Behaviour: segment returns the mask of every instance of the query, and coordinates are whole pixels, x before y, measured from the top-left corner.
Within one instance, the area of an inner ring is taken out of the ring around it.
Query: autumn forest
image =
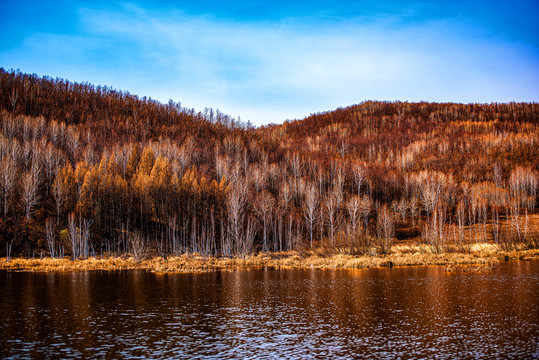
[[[538,211],[539,151],[539,103],[474,104],[385,102],[369,101],[277,125],[253,127],[211,108],[198,112],[171,101],[167,104],[112,89],[0,69],[0,255],[5,256],[87,258],[91,256],[132,254],[136,259],[192,253],[216,256],[242,256],[253,253],[321,248],[330,253],[387,254],[398,243],[421,243],[437,251],[465,251],[470,244],[489,242],[508,250],[518,245],[533,248],[539,245]]]

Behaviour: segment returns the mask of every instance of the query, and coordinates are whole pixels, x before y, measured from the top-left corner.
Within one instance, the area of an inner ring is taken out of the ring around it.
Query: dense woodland
[[[280,251],[316,248],[357,254],[390,252],[392,244],[411,241],[428,245],[436,251],[463,250],[472,243],[492,241],[503,247],[538,245],[537,212],[539,169],[539,103],[477,104],[382,102],[370,101],[278,125],[254,128],[211,108],[199,113],[171,101],[167,104],[116,90],[0,69],[0,254],[83,258],[102,255],[169,256],[191,252],[210,255],[244,255],[259,251]]]

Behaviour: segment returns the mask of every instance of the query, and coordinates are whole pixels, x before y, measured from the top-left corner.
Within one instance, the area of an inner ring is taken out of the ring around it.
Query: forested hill
[[[0,69],[0,103],[2,108],[15,115],[23,115],[31,117],[43,117],[48,121],[54,120],[69,125],[76,125],[84,132],[90,134],[93,143],[100,146],[106,144],[156,140],[160,137],[168,137],[183,141],[189,136],[198,138],[202,141],[207,141],[242,128],[245,126],[226,114],[208,108],[203,112],[197,112],[193,109],[184,108],[171,100],[167,105],[150,98],[133,95],[107,87],[96,86],[86,83],[82,84],[74,83],[58,78],[42,77]]]
[[[535,224],[539,162],[539,108],[537,103],[482,104],[451,104],[384,102],[371,101],[281,124],[252,129],[211,108],[200,112],[106,88],[0,70],[0,211],[0,245],[5,253],[82,257],[100,254],[169,255],[191,252],[215,255],[243,255],[257,250],[272,251],[321,247],[329,251],[368,252],[389,252],[394,241],[422,241],[440,251],[476,242],[492,241],[504,246],[537,246],[538,234]]]
[[[280,140],[281,148],[304,152],[306,156],[322,158],[362,161],[368,166],[388,167],[406,171],[437,170],[458,176],[460,180],[479,181],[492,180],[493,165],[500,166],[506,175],[516,164],[538,168],[537,129],[539,121],[539,103],[480,104],[430,103],[384,102],[367,101],[361,104],[309,116],[302,120],[291,121],[279,126],[270,126],[259,131]]]

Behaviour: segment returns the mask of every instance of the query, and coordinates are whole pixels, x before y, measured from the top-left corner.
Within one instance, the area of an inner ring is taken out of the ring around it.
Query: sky
[[[62,1],[0,0],[0,67],[30,73],[107,86],[166,102],[170,99],[201,112],[206,106],[257,125],[303,118],[311,114],[359,103],[366,100],[480,103],[539,100],[539,1],[452,1],[445,4],[439,1],[301,1],[287,0],[230,2],[213,0],[185,1]]]

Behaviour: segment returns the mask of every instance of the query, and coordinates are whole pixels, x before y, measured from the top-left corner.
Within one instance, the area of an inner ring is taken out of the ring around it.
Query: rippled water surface
[[[267,270],[159,275],[141,271],[54,273],[34,273],[0,272],[0,357],[27,358],[280,358],[481,358],[539,358],[539,261],[502,263],[489,271],[445,272],[443,267],[419,267],[349,271],[315,270]]]

